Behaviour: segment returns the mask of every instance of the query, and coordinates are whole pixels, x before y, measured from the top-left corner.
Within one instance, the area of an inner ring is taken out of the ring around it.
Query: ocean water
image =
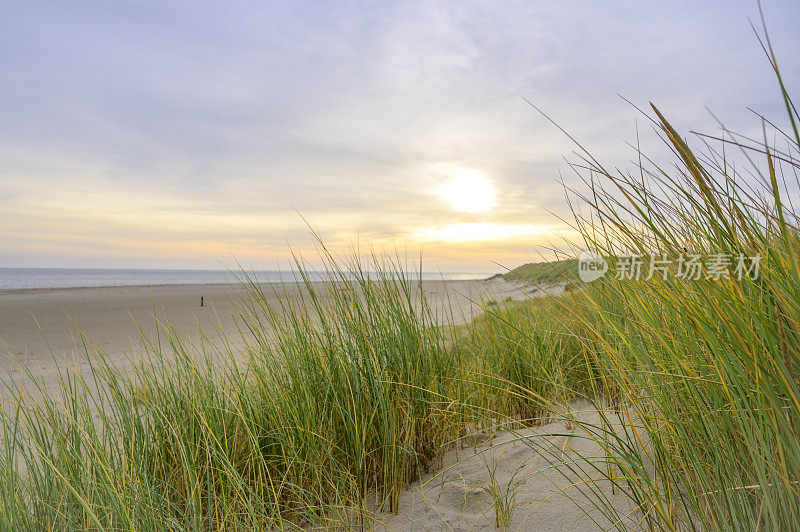
[[[241,273],[224,270],[158,270],[136,269],[60,269],[38,268],[0,268],[0,290],[84,287],[123,286],[175,285],[188,284],[222,284],[239,283],[237,276],[241,277]],[[485,279],[492,274],[486,273],[423,272],[422,276],[423,280],[460,280]],[[261,282],[296,281],[296,272],[272,270],[249,272],[247,274]],[[323,274],[319,272],[307,272],[311,280],[323,280]]]

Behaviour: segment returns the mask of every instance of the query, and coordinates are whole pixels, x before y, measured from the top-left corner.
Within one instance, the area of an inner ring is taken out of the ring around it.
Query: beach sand
[[[112,358],[141,344],[141,333],[152,339],[157,319],[163,323],[169,322],[178,332],[191,339],[196,339],[200,330],[209,333],[221,328],[230,334],[236,331],[234,324],[234,305],[241,303],[242,285],[163,285],[159,286],[141,286],[14,290],[0,290],[0,341],[5,348],[5,363],[12,352],[21,360],[46,362],[51,359],[66,360],[82,352],[80,334]],[[424,281],[423,287],[441,306],[447,292],[454,308],[456,321],[462,322],[471,318],[481,311],[479,304],[482,298],[518,298],[523,294],[508,283],[473,281]],[[293,282],[282,286],[261,285],[269,303],[274,305],[279,301],[272,290],[301,290]],[[205,306],[200,306],[201,296]]]
[[[81,351],[80,334],[111,357],[140,344],[140,326],[146,335],[152,334],[157,319],[164,321],[168,319],[181,333],[194,337],[198,327],[208,330],[221,325],[228,328],[232,325],[231,302],[237,297],[235,285],[180,285],[176,286],[143,286],[18,290],[0,291],[0,338],[11,352],[26,360],[44,362],[51,358],[65,360]],[[204,306],[200,307],[200,296],[204,297]]]
[[[0,355],[0,362],[7,363],[12,355],[22,361],[45,363],[52,361],[66,361],[82,352],[81,335],[112,359],[141,345],[142,332],[149,340],[154,337],[156,322],[169,323],[176,331],[190,339],[197,339],[199,329],[208,334],[221,328],[229,335],[237,332],[234,322],[235,306],[241,303],[242,285],[163,285],[159,286],[137,286],[14,290],[0,290],[0,341],[5,353]],[[458,322],[469,320],[482,311],[480,303],[487,300],[520,299],[525,296],[525,292],[502,280],[486,281],[423,281],[424,292],[442,309],[448,299],[454,310],[454,318]],[[301,291],[294,282],[283,285],[262,285],[263,292],[271,306],[279,301],[273,290]],[[199,305],[202,296],[205,306]]]
[[[112,366],[124,369],[130,366],[130,360],[144,353],[143,342],[156,342],[157,322],[168,324],[182,337],[195,343],[202,334],[215,337],[221,329],[232,344],[241,340],[235,321],[235,307],[242,305],[243,285],[163,285],[157,286],[97,287],[85,288],[14,290],[0,290],[0,376],[19,382],[27,370],[43,378],[46,388],[55,389],[57,384],[55,376],[61,369],[76,368],[89,378],[89,352],[101,352]],[[524,293],[509,283],[494,281],[423,281],[423,289],[439,310],[452,306],[454,320],[459,323],[468,321],[481,312],[481,301],[523,297]],[[294,292],[303,289],[294,282],[281,285],[261,285],[262,291],[270,305],[277,306],[280,291]],[[9,399],[10,390],[1,387],[0,400]],[[83,346],[84,339],[90,347],[87,351]],[[204,307],[199,305],[202,296]]]

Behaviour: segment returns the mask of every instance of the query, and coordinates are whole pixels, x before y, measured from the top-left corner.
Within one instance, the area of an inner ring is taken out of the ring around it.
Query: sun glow
[[[463,212],[472,213],[482,213],[487,212],[495,206],[495,188],[491,180],[487,178],[484,172],[478,170],[466,168],[456,168],[447,172],[448,176],[446,180],[437,190],[438,195],[449,204],[452,209]]]

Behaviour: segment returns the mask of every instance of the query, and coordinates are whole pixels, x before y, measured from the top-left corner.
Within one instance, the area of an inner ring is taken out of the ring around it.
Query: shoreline
[[[143,273],[157,272],[182,274],[203,273],[228,273],[227,278],[207,279],[177,279],[173,281],[163,279],[142,279],[138,280],[122,279],[109,280],[112,284],[103,284],[51,285],[45,284],[37,286],[12,286],[0,275],[0,295],[12,293],[32,293],[36,292],[101,288],[127,288],[142,287],[159,288],[173,286],[239,286],[248,284],[252,281],[259,285],[282,284],[294,284],[307,282],[297,272],[291,271],[266,270],[262,272],[207,270],[138,270],[134,269],[102,270],[97,272],[120,272]],[[498,277],[490,273],[476,272],[440,272],[439,276],[428,274],[422,278],[422,282],[485,281]],[[0,272],[20,270],[27,271],[46,271],[59,272],[66,271],[87,272],[91,270],[48,268],[0,268]],[[315,283],[326,282],[325,271],[315,271],[309,272],[309,282]],[[72,282],[81,282],[73,278]]]
[[[176,283],[108,285],[86,286],[48,287],[16,288],[0,288],[0,298],[4,295],[31,294],[53,292],[80,291],[98,289],[133,289],[140,288],[159,289],[173,287],[197,288],[204,287],[242,287],[251,284],[247,282],[239,283],[221,282],[219,283]],[[462,279],[423,279],[422,283],[461,283],[465,282],[480,283],[495,280],[498,276],[486,277],[488,278]],[[260,286],[271,285],[294,285],[303,284],[307,282],[301,279],[289,281],[266,281],[255,283]],[[324,283],[324,280],[306,281],[313,284]]]
[[[4,295],[29,294],[56,292],[116,289],[159,289],[173,287],[179,288],[222,287],[241,287],[247,285],[244,283],[164,283],[160,284],[139,284],[117,285],[82,286],[60,287],[13,288],[6,288],[0,289],[0,298]],[[261,285],[281,284],[279,281],[267,281],[257,284]],[[292,281],[281,283],[287,285],[296,284],[303,281]],[[314,284],[322,281],[310,281]]]

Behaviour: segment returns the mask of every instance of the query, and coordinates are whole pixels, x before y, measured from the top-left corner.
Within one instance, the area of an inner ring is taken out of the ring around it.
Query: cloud
[[[221,8],[217,2],[122,2],[113,4],[10,1],[0,5],[0,58],[5,66],[0,93],[0,245],[6,265],[98,264],[105,250],[141,264],[211,266],[229,249],[264,262],[286,256],[285,239],[301,247],[309,244],[299,212],[337,243],[361,236],[377,239],[437,237],[439,244],[425,248],[438,260],[467,269],[490,263],[492,253],[520,262],[535,251],[536,239],[526,240],[528,248],[501,237],[513,228],[562,227],[551,213],[566,214],[558,178],[572,145],[521,99],[524,95],[551,114],[605,161],[625,166],[633,154],[621,141],[634,139],[637,113],[617,97],[618,92],[640,104],[656,100],[680,128],[715,129],[706,104],[740,130],[759,126],[745,110],[747,104],[775,118],[782,115],[774,82],[745,17],[757,15],[753,2],[641,3],[447,2],[233,3]],[[431,193],[431,169],[446,163],[484,173],[494,186],[496,206],[481,213],[458,212]],[[766,5],[771,31],[790,88],[800,80],[800,66],[792,60],[800,50],[796,25],[800,12],[796,3],[771,1]],[[484,228],[482,260],[462,240],[449,247],[444,236],[460,227]]]
[[[559,230],[564,231],[564,227],[551,225],[547,226],[540,226],[529,224],[520,224],[510,225],[482,222],[464,222],[444,226],[420,229],[410,235],[410,240],[425,242],[462,243],[482,243],[489,242],[502,243],[515,240],[529,242],[536,237],[540,239],[538,243],[542,243],[541,239],[542,235],[552,235]]]

